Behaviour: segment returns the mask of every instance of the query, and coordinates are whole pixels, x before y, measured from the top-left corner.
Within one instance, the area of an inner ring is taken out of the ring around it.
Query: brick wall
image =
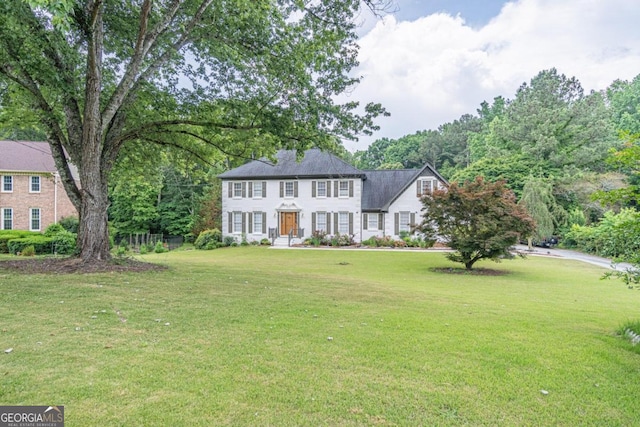
[[[73,216],[78,216],[77,212],[68,197],[60,180],[54,185],[54,176],[50,174],[12,174],[8,172],[0,172],[0,176],[9,175],[13,176],[13,192],[3,192],[0,180],[0,209],[13,208],[13,229],[30,230],[30,209],[39,207],[41,224],[40,231],[44,231],[48,226],[64,217]],[[31,192],[31,176],[40,176],[40,192]]]

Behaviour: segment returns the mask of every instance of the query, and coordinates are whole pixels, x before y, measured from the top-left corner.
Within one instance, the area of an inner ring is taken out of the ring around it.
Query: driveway
[[[548,256],[576,260],[609,269],[614,268],[610,259],[600,257],[566,249],[544,248],[534,247],[532,251],[529,251],[527,245],[517,245],[516,249],[520,252],[530,255],[539,256]],[[615,269],[619,271],[624,271],[633,267],[628,263],[620,263],[615,265]]]

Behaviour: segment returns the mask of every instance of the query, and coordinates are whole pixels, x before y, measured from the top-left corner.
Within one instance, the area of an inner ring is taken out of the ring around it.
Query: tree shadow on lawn
[[[511,272],[502,270],[496,270],[488,268],[474,268],[470,270],[460,267],[431,267],[429,271],[446,274],[461,275],[486,276],[501,276],[511,274]]]
[[[24,274],[59,274],[121,272],[123,273],[130,272],[142,272],[167,270],[166,266],[139,261],[129,258],[113,258],[109,260],[105,260],[86,262],[79,258],[73,257],[68,258],[27,258],[12,260],[4,260],[0,261],[0,269],[7,270]]]

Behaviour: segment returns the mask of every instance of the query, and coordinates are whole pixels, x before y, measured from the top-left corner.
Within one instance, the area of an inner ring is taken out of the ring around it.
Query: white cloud
[[[462,18],[440,13],[409,21],[398,22],[393,16],[386,17],[360,39],[360,66],[357,72],[365,78],[349,97],[352,99],[380,102],[392,113],[391,117],[378,120],[383,129],[370,138],[361,138],[361,142],[345,144],[351,149],[363,149],[375,139],[383,137],[397,138],[424,129],[434,129],[467,113],[474,114],[483,100],[491,101],[496,95],[513,98],[518,87],[542,70],[554,67],[564,74],[577,77],[587,91],[604,89],[616,79],[630,80],[640,73],[640,9],[634,0],[522,0],[506,4],[500,13],[482,28],[469,27]]]

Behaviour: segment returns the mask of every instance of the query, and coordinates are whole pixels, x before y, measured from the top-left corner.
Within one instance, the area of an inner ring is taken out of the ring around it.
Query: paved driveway
[[[605,268],[613,269],[612,262],[610,259],[600,257],[566,249],[544,248],[534,247],[533,251],[529,251],[526,245],[517,245],[516,249],[526,254],[542,256],[550,256],[576,260],[599,266]],[[615,265],[615,270],[622,271],[632,268],[632,265],[628,263],[620,263]]]

